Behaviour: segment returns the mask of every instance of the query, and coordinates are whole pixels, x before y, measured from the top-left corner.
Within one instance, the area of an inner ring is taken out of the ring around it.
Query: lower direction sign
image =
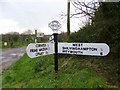
[[[49,37],[49,42],[53,43],[54,41],[54,36],[53,35]]]
[[[106,56],[109,52],[110,50],[108,45],[104,43],[58,43],[58,53],[71,54],[81,55],[85,55],[100,56]]]
[[[32,43],[28,45],[26,49],[27,55],[31,58],[39,57],[40,56],[49,54],[53,54],[54,52],[54,44],[52,43]]]

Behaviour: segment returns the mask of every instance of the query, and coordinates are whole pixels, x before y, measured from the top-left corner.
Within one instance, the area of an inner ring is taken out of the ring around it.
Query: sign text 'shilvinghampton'
[[[109,52],[110,50],[108,45],[104,43],[58,43],[58,53],[71,54],[81,55],[85,55],[100,56],[106,56]]]

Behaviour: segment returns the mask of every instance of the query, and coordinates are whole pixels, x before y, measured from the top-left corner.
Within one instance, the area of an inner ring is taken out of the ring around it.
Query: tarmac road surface
[[[20,48],[14,48],[4,49],[0,49],[0,73],[1,73],[6,69],[9,67],[18,60],[19,60],[19,58],[23,56],[26,51],[25,52],[26,47],[22,47]]]

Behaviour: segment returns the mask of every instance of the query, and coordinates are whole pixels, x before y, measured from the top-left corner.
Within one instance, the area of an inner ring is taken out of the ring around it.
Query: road
[[[12,48],[6,49],[0,49],[0,73],[6,69],[18,60],[19,60],[20,57],[24,55],[26,47],[22,47],[20,48],[14,48],[10,49]]]

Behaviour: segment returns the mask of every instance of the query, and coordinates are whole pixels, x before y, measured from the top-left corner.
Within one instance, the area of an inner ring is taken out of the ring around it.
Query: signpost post
[[[37,43],[37,30],[35,30],[35,43]]]
[[[55,20],[51,22],[47,25],[55,32],[53,33],[54,39],[54,51],[55,49],[54,58],[54,67],[55,65],[54,69],[57,74],[58,68],[58,31],[61,27],[61,24],[57,21]]]
[[[54,38],[54,47],[55,51],[54,56],[54,63],[55,67],[54,68],[57,73],[58,69],[58,33],[55,33],[53,34]]]

